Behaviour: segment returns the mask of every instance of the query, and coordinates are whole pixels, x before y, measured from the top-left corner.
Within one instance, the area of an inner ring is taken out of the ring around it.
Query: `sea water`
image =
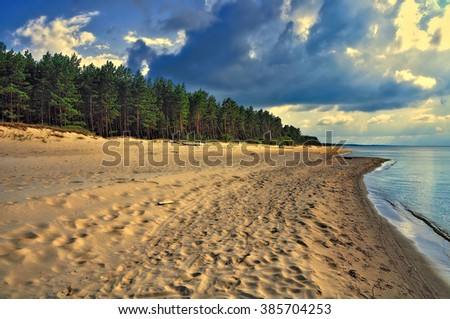
[[[416,147],[394,146],[349,146],[353,156],[381,157],[389,160],[380,167],[364,177],[364,181],[368,190],[370,198],[381,215],[385,217],[399,229],[401,233],[412,240],[418,249],[429,258],[446,280],[450,283],[450,147]]]

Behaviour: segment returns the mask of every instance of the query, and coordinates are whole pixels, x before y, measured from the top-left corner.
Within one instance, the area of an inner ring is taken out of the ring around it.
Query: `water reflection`
[[[437,234],[426,224],[413,216],[409,209],[415,214],[423,217],[433,224],[450,234],[450,178],[450,167],[447,163],[450,159],[450,148],[382,147],[357,147],[353,149],[353,156],[368,156],[388,158],[393,160],[385,163],[382,168],[367,175],[364,179],[369,192],[369,196],[381,214],[399,229],[403,235],[414,241],[418,249],[428,256],[450,283],[450,243]]]

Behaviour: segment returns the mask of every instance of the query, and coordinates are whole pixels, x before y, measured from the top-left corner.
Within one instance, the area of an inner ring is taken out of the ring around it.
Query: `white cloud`
[[[229,2],[233,2],[237,0],[205,0],[204,3],[205,3],[204,5],[205,9],[207,12],[211,12],[213,8],[217,3],[219,6]]]
[[[349,47],[347,47],[346,50],[346,55],[348,55],[348,56],[353,58],[358,57],[361,55],[361,52],[357,49]]]
[[[437,133],[442,133],[446,131],[441,127],[436,127],[435,130]]]
[[[397,27],[396,38],[399,47],[399,51],[402,52],[415,48],[421,50],[427,50],[431,39],[430,35],[425,31],[419,28],[419,25],[423,17],[423,13],[421,12],[419,4],[414,1],[416,0],[406,0],[401,6],[398,15],[394,21],[394,25]]]
[[[78,15],[68,19],[60,18],[47,22],[47,17],[44,16],[28,21],[26,25],[16,30],[13,34],[23,37],[30,38],[31,44],[29,49],[35,58],[40,58],[48,51],[52,53],[62,53],[66,55],[77,53],[76,48],[86,45],[90,45],[94,43],[96,38],[91,32],[81,31],[90,21],[92,17],[98,15],[99,11],[95,11],[84,14]]]
[[[434,123],[436,118],[437,117],[433,114],[419,114],[421,115],[417,115],[412,118],[413,121],[417,122]]]
[[[351,115],[345,114],[337,114],[335,115],[322,117],[316,124],[321,126],[336,125],[345,125],[350,123],[354,121],[354,119]]]
[[[378,24],[374,24],[369,27],[369,32],[368,37],[373,39],[374,38],[377,36],[379,28],[379,25]]]
[[[436,79],[432,78],[433,77],[418,76],[413,74],[410,70],[406,69],[405,70],[395,71],[394,77],[395,79],[398,83],[403,82],[409,82],[425,90],[428,90],[433,88],[437,83]]]
[[[450,115],[440,116],[438,116],[434,114],[427,113],[424,113],[416,115],[411,119],[416,122],[430,123],[434,123],[440,121],[445,121],[450,120]]]
[[[12,45],[15,46],[20,46],[21,45],[21,41],[19,39],[15,38],[16,39],[13,39]]]
[[[429,23],[428,31],[436,40],[440,40],[438,43],[434,44],[433,43],[430,45],[434,45],[438,51],[443,51],[450,50],[450,6],[447,6],[444,13],[442,17],[436,17],[432,19]]]
[[[282,118],[284,123],[300,127],[305,135],[311,135],[316,136],[323,141],[327,130],[332,129],[336,135],[353,143],[370,144],[388,144],[425,145],[431,138],[436,145],[450,145],[449,135],[450,129],[450,95],[443,98],[429,98],[400,109],[382,110],[372,113],[358,111],[346,112],[338,110],[337,107],[329,108],[322,108],[317,104],[315,109],[312,105],[305,105],[299,104],[274,106],[267,110]],[[441,128],[443,132],[435,127]]]
[[[393,7],[397,2],[397,0],[375,0],[373,3],[374,7],[381,12],[385,12]]]
[[[105,64],[108,61],[112,62],[114,65],[119,66],[125,63],[127,58],[126,57],[126,56],[121,57],[117,55],[105,53],[106,54],[102,54],[95,56],[91,56],[83,57],[82,60],[82,64],[87,65],[92,64],[98,67],[100,67]]]
[[[83,65],[93,64],[98,67],[104,65],[108,60],[118,67],[126,62],[126,57],[108,53],[104,53],[94,56],[90,55],[85,57],[80,54],[76,49],[83,46],[92,45],[97,40],[93,33],[81,30],[91,21],[91,18],[99,14],[98,10],[84,14],[82,14],[66,19],[60,17],[48,22],[46,16],[42,16],[38,18],[28,21],[26,25],[16,30],[15,35],[23,37],[30,38],[31,44],[28,49],[33,55],[37,59],[41,58],[47,51],[51,53],[61,53],[67,55],[77,54],[82,60]],[[106,50],[110,48],[109,44],[99,44],[94,47],[99,50]]]
[[[393,115],[384,114],[380,114],[380,115],[373,117],[372,117],[366,122],[369,124],[382,124],[390,122],[392,122],[394,117]]]
[[[300,128],[309,128],[311,125],[311,120],[307,119],[303,120],[299,123],[301,123]]]
[[[286,22],[289,21],[289,16],[291,9],[291,0],[283,0],[280,16],[282,20]]]
[[[177,32],[177,38],[175,42],[175,43],[180,45],[183,46],[185,45],[186,41],[186,34],[185,30],[181,30]]]
[[[393,24],[397,27],[396,38],[398,52],[404,52],[412,49],[416,49],[422,51],[434,50],[441,51],[445,51],[450,50],[450,5],[443,10],[435,3],[428,2],[422,5],[413,0],[406,0],[400,7],[398,14]],[[423,20],[430,15],[437,15],[431,18],[427,25],[423,25]]]
[[[108,44],[105,44],[101,45],[96,45],[95,47],[99,50],[103,50],[110,49],[110,45]]]
[[[170,39],[166,38],[150,38],[146,37],[138,36],[136,32],[130,31],[124,38],[125,41],[129,43],[133,43],[139,40],[143,41],[147,46],[152,46],[169,47],[174,45],[172,41]]]
[[[255,59],[257,56],[257,54],[255,50],[253,49],[251,49],[248,54],[251,59]]]
[[[210,12],[212,9],[212,8],[216,2],[216,0],[205,0],[205,7],[206,11]]]
[[[144,60],[143,62],[142,60],[140,71],[143,76],[146,76],[150,70],[148,63]]]
[[[310,30],[312,26],[316,23],[317,19],[317,13],[315,14],[309,14],[298,17],[295,22],[295,27],[296,33],[300,36],[302,40],[306,41],[308,39]]]
[[[152,38],[140,36],[134,31],[129,31],[127,35],[125,35],[123,39],[128,43],[134,43],[139,40],[143,41],[147,46],[153,47],[156,51],[160,53],[165,52],[174,53],[178,52],[181,48],[186,42],[186,34],[184,30],[179,30],[177,33],[177,38],[173,40],[169,38],[163,37]]]
[[[282,21],[286,22],[290,21],[294,22],[294,31],[298,36],[300,40],[304,42],[308,39],[310,30],[313,25],[317,22],[319,13],[323,3],[321,0],[307,1],[301,3],[297,2],[295,7],[293,8],[292,4],[292,0],[283,0],[283,2],[280,11],[280,17]]]

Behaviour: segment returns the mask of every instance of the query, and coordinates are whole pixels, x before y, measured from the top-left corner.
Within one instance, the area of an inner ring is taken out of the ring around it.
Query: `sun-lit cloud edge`
[[[62,53],[66,55],[77,54],[77,48],[88,45],[92,45],[96,40],[95,35],[90,32],[81,30],[90,22],[92,18],[100,14],[97,10],[96,11],[78,15],[67,19],[59,17],[47,22],[47,16],[41,16],[38,18],[29,20],[25,25],[17,29],[13,34],[17,37],[28,38],[30,42],[30,50],[36,58],[42,57],[47,51],[53,53]]]
[[[176,39],[171,39],[167,37],[156,37],[154,38],[138,35],[136,31],[130,31],[123,37],[124,41],[130,44],[135,43],[140,40],[148,46],[154,49],[156,53],[168,53],[175,54],[185,45],[186,41],[186,34],[185,30],[178,30]]]
[[[75,54],[81,58],[81,64],[86,65],[93,64],[98,67],[109,61],[118,66],[126,63],[126,54],[120,55],[114,53],[104,52],[110,49],[110,45],[106,43],[100,44],[95,44],[98,38],[91,32],[83,30],[91,21],[95,17],[101,14],[97,10],[67,18],[59,17],[49,21],[47,16],[41,16],[38,18],[29,20],[26,24],[16,30],[13,34],[15,37],[14,42],[19,45],[22,39],[28,39],[30,44],[23,49],[30,51],[35,59],[39,59],[48,52],[52,54],[57,53],[61,53],[65,55],[70,55]],[[79,49],[90,49],[88,48],[96,49],[98,54],[82,54]]]
[[[382,110],[372,113],[357,111],[347,112],[340,110],[338,105],[329,108],[319,105],[315,108],[311,105],[280,105],[267,108],[270,112],[282,118],[285,123],[300,127],[304,134],[318,136],[320,140],[325,140],[325,131],[332,130],[336,139],[343,139],[349,143],[372,144],[413,145],[430,143],[430,145],[450,145],[450,137],[446,134],[450,129],[450,100],[437,98],[430,98],[413,104],[403,109]]]

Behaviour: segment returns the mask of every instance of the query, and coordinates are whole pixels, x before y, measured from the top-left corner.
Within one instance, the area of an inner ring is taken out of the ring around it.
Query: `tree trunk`
[[[93,110],[93,101],[92,92],[90,95],[90,114],[89,112],[91,126],[91,130],[94,131],[94,127]]]
[[[40,112],[41,124],[44,124],[44,95],[42,92],[41,97],[41,105]]]
[[[13,101],[12,92],[10,92],[10,101],[9,105],[10,104],[9,108],[10,112],[9,117],[10,117],[10,121],[14,122],[13,121],[13,106],[12,99]]]

